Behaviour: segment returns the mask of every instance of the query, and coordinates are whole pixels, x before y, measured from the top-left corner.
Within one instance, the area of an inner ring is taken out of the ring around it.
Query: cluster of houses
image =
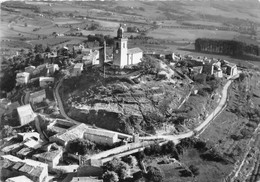
[[[50,137],[47,142],[40,138],[40,134],[36,132],[19,133],[13,137],[5,139],[5,144],[1,151],[5,154],[1,156],[3,163],[2,177],[8,182],[17,181],[27,181],[42,182],[47,181],[49,171],[53,172],[63,159],[65,149],[69,142],[75,139],[86,139],[97,144],[112,145],[122,140],[122,136],[115,132],[87,126],[86,124],[74,124],[69,121],[60,119],[56,119],[47,126],[47,130],[51,130],[55,134]],[[58,64],[51,64],[43,64],[37,67],[31,66],[26,67],[23,72],[16,73],[16,84],[23,86],[34,82],[39,81],[39,88],[31,92],[27,92],[24,100],[28,101],[24,105],[20,106],[19,102],[11,102],[5,98],[0,101],[1,112],[3,110],[5,115],[10,115],[17,110],[20,127],[35,121],[37,114],[33,106],[44,101],[47,97],[46,89],[54,84],[54,74],[61,69]],[[173,54],[165,55],[150,53],[146,53],[157,57],[170,60],[170,65],[180,65],[183,60],[190,62],[187,67],[189,73],[203,73],[213,75],[221,79],[224,75],[233,76],[238,73],[236,65],[224,60],[219,60],[213,59],[188,57],[182,58],[181,55]],[[114,42],[112,62],[112,66],[119,68],[140,63],[143,57],[143,51],[139,48],[135,48],[127,49],[128,39],[123,35],[124,29],[120,26],[117,32],[117,37],[115,37]],[[73,63],[70,71],[70,75],[75,77],[80,76],[85,67],[89,65],[94,66],[102,66],[107,62],[106,43],[103,48],[97,49],[93,49],[85,48],[84,45],[74,45],[71,49],[81,56],[81,60]],[[47,58],[54,59],[58,57],[60,53],[56,52],[47,53]],[[90,180],[90,178],[84,177],[74,177],[71,181]],[[161,88],[151,89],[151,92],[155,92],[162,93]],[[61,51],[64,52],[68,51],[69,47],[63,47]],[[94,164],[100,167],[101,164],[98,162]],[[132,137],[138,142],[138,137]],[[102,169],[98,168],[99,172]]]
[[[72,171],[72,166],[64,165],[64,161],[66,163],[68,158],[64,159],[64,153],[69,142],[75,139],[86,139],[97,144],[112,145],[122,140],[122,135],[120,138],[117,133],[111,131],[90,127],[84,124],[73,124],[66,120],[57,119],[52,123],[48,127],[55,127],[56,134],[50,137],[48,141],[42,140],[39,133],[32,131],[31,132],[19,133],[15,136],[4,139],[5,143],[1,150],[3,154],[1,158],[3,162],[2,173],[2,179],[5,179],[6,181],[19,180],[39,182],[43,182],[48,181],[48,172],[58,172],[61,168],[68,171]],[[87,176],[91,175],[98,176],[102,175],[102,162],[97,159],[91,159],[82,165],[78,156],[74,154],[68,154],[74,158],[76,158],[77,164],[73,166],[74,168],[74,173],[77,172],[78,179],[87,179]],[[75,180],[75,177],[70,180]]]

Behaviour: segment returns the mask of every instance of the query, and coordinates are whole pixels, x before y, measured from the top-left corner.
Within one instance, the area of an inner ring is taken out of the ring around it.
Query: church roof
[[[139,48],[138,47],[134,48],[128,49],[127,54],[133,54],[141,52],[144,52]]]

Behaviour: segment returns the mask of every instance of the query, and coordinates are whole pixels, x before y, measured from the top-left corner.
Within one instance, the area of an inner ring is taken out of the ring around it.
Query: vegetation
[[[164,173],[158,168],[153,166],[148,166],[147,169],[147,173],[146,177],[149,182],[163,182],[164,177]]]
[[[227,55],[238,56],[246,54],[250,54],[254,55],[259,56],[259,50],[260,50],[259,46],[255,45],[252,44],[248,45],[242,42],[231,40],[227,40],[207,39],[202,39],[200,38],[195,40],[195,50],[201,52],[207,52],[218,53]]]
[[[106,182],[118,182],[119,181],[119,177],[118,177],[117,173],[116,173],[113,171],[106,171],[103,175],[103,181]]]
[[[124,179],[128,177],[130,172],[130,168],[128,164],[122,161],[120,160],[122,159],[117,158],[113,158],[113,159],[104,165],[105,172],[106,171],[112,171],[116,173],[118,175],[119,179]]]
[[[68,152],[76,154],[77,153],[81,155],[84,155],[89,153],[89,152],[94,150],[96,145],[92,142],[88,140],[78,138],[78,139],[73,140],[69,142],[67,146],[67,150]]]

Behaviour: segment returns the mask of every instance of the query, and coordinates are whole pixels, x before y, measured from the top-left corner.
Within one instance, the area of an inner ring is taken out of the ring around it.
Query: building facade
[[[26,104],[28,105],[24,105],[17,108],[18,115],[19,117],[20,125],[24,125],[29,123],[33,121],[34,121],[35,117],[35,113],[34,113],[30,104]]]
[[[32,103],[39,103],[45,100],[43,99],[46,99],[46,94],[45,89],[38,91],[30,94],[29,98],[29,102]]]
[[[122,26],[120,26],[117,32],[117,36],[114,40],[113,53],[113,65],[117,66],[118,67],[123,68],[124,66],[136,64],[140,62],[143,56],[143,52],[142,50],[138,48],[128,49],[128,39],[123,36],[124,30]]]

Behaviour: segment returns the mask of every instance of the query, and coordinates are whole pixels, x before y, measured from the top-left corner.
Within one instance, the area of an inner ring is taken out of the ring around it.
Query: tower
[[[113,55],[113,64],[122,68],[126,65],[127,65],[127,43],[128,39],[123,37],[124,30],[121,24],[117,32],[117,36],[114,40]]]

